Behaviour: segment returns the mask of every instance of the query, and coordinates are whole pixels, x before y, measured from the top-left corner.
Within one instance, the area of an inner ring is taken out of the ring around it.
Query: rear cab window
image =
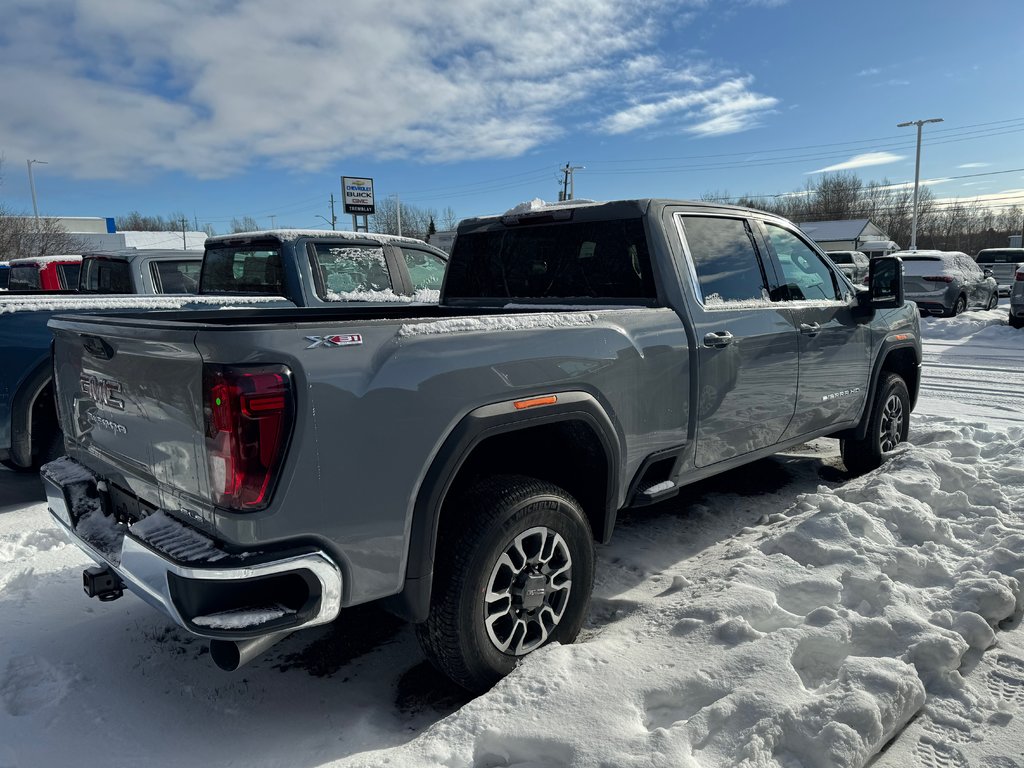
[[[977,264],[1015,264],[1019,262],[1024,262],[1024,250],[1018,250],[1014,251],[1008,250],[984,250],[978,253],[977,260]]]
[[[902,258],[905,275],[921,277],[947,274],[952,271],[952,267],[947,261],[937,257],[923,257],[905,256],[900,258]]]
[[[203,261],[200,282],[200,292],[206,294],[251,294],[284,295],[280,244],[272,241],[265,243],[247,243],[243,245],[218,245],[207,248]]]
[[[9,285],[8,283],[9,290],[41,290],[41,281],[39,267],[34,264],[25,264],[23,265],[15,265],[10,268]]]
[[[627,300],[649,304],[656,302],[657,294],[643,221],[638,218],[565,222],[521,221],[458,234],[455,253],[459,255],[447,266],[446,301],[507,299],[591,303],[595,300],[613,302]]]

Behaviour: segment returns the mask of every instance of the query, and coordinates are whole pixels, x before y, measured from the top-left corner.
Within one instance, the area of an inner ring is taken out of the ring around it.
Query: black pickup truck
[[[437,666],[468,689],[485,689],[531,651],[551,641],[572,642],[587,615],[595,565],[594,544],[610,540],[618,511],[670,498],[688,484],[814,438],[836,437],[850,471],[872,470],[906,434],[919,383],[921,356],[918,311],[903,299],[900,259],[874,259],[867,289],[856,286],[790,222],[755,210],[665,199],[517,208],[505,216],[467,220],[459,226],[438,306],[273,309],[56,318],[53,322],[59,410],[69,456],[42,469],[52,515],[72,539],[99,564],[85,573],[86,592],[109,600],[129,588],[190,632],[210,639],[213,659],[226,670],[236,668],[292,631],[344,618],[347,607],[378,600],[416,623],[423,648]]]

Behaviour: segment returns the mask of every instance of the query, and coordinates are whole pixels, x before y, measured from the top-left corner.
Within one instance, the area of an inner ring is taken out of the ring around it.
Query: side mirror
[[[868,298],[869,306],[873,309],[890,309],[902,307],[904,303],[903,264],[900,258],[887,256],[873,259],[870,264],[868,284]]]

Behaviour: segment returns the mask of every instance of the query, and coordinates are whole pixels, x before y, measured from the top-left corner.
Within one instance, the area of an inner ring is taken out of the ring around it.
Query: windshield
[[[455,255],[449,264],[446,291],[446,298],[562,298],[651,299],[657,297],[643,224],[639,218],[551,225],[517,225],[461,234],[456,238]]]
[[[206,248],[200,282],[200,292],[207,294],[237,293],[279,295],[283,294],[283,283],[281,273],[281,253],[276,244],[250,244],[239,246],[227,246]]]

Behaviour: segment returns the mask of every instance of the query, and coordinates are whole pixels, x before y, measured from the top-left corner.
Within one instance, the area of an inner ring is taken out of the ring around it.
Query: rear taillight
[[[257,366],[253,367],[206,365],[204,371],[206,445],[212,497],[216,505],[239,511],[259,510],[268,505],[293,426],[293,396],[290,371],[285,366]]]
[[[1024,270],[1019,270],[1015,272],[1015,281],[1024,281]]]
[[[922,280],[932,282],[952,283],[954,278],[952,276],[944,275],[938,275],[936,276],[925,276],[921,278]]]

